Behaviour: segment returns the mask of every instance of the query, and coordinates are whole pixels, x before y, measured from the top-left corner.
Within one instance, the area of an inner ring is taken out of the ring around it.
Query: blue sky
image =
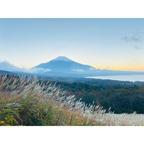
[[[81,63],[91,65],[97,68],[105,69],[122,70],[127,70],[144,71],[144,19],[0,19],[0,61],[4,60],[8,61],[16,66],[29,68],[44,62],[46,62],[58,56],[65,56]]]

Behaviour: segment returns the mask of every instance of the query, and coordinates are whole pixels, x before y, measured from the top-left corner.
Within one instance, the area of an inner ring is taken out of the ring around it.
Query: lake
[[[144,82],[144,75],[115,75],[111,76],[102,76],[88,77],[87,78],[101,79],[115,80],[124,81],[133,81],[131,82],[139,81]]]

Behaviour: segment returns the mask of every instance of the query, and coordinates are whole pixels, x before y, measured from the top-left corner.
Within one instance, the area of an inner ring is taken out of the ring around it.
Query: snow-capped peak
[[[64,56],[60,56],[56,58],[52,61],[72,61],[70,59]]]

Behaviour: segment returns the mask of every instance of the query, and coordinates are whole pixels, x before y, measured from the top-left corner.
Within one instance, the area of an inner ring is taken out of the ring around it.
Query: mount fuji
[[[68,77],[66,76],[73,77],[85,77],[90,76],[107,75],[112,75],[129,74],[133,74],[136,72],[122,71],[117,71],[101,69],[97,69],[91,66],[87,65],[81,64],[72,60],[68,58],[63,56],[60,56],[48,62],[40,64],[41,65],[36,66],[31,69],[31,72],[34,73],[50,76],[61,76]]]
[[[94,68],[90,66],[81,64],[71,60],[69,58],[62,56],[60,56],[46,63],[43,63],[33,68],[33,70],[40,73],[40,72],[43,73],[43,72],[46,73],[58,73],[63,74],[61,73],[66,74],[73,74],[78,73],[76,74],[81,73],[81,74],[84,73],[88,73],[86,72],[94,70]]]

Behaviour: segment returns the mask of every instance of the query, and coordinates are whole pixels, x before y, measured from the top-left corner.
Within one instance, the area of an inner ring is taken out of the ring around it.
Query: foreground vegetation
[[[76,100],[75,96],[65,96],[66,93],[61,90],[54,84],[47,82],[47,84],[33,79],[5,76],[0,76],[0,126],[98,126],[113,125],[111,126],[118,125],[144,125],[144,116],[133,113],[134,114],[123,114],[117,115],[113,113],[108,110],[103,110],[103,108],[99,106],[86,105],[80,100]]]
[[[45,84],[46,85],[41,84],[36,80],[22,78],[5,76],[1,76],[0,79],[0,125],[3,126],[21,126],[19,125],[26,126],[53,126],[57,125],[64,126],[74,125],[72,126],[94,125],[94,124],[93,120],[88,118],[86,115],[84,117],[84,113],[88,112],[91,112],[89,108],[85,107],[85,105],[79,101],[76,102],[74,96],[65,97],[64,92],[60,91],[60,89],[49,83]],[[97,109],[101,110],[102,113],[104,111],[97,107]],[[83,113],[84,112],[81,111],[86,111]]]

